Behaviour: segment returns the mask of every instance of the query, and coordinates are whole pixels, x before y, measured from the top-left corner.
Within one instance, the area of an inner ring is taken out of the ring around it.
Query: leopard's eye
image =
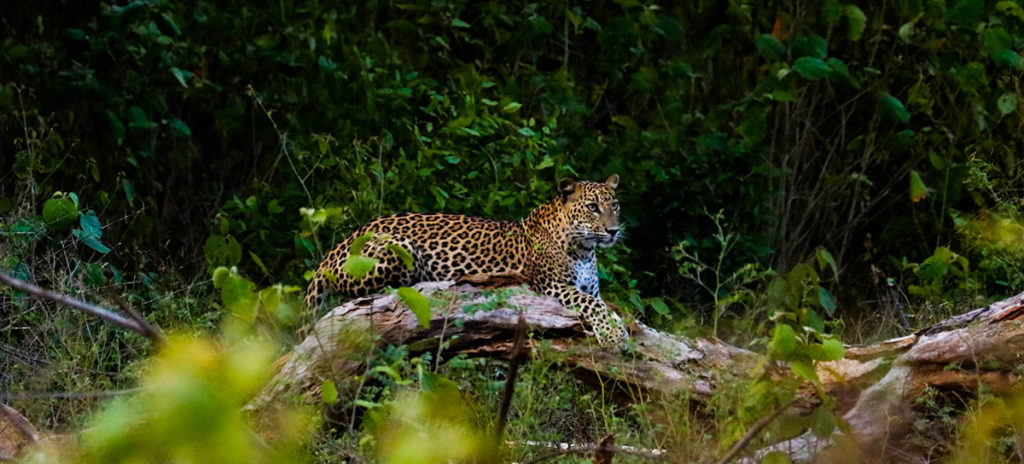
[[[590,211],[595,213],[599,213],[599,208],[598,204],[594,203],[590,203],[592,204],[588,204],[587,206]]]

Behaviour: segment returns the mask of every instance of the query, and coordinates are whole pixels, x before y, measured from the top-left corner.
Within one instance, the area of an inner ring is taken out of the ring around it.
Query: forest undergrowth
[[[410,356],[403,346],[374,347],[372,335],[353,336],[352,355],[368,361],[360,377],[323,385],[320,402],[288,404],[259,424],[240,409],[268,378],[274,360],[294,346],[316,318],[300,301],[311,272],[327,249],[373,216],[402,211],[444,211],[513,220],[549,199],[559,178],[595,179],[620,174],[625,240],[599,257],[603,297],[656,329],[693,337],[714,336],[774,361],[806,367],[841,356],[843,344],[864,344],[900,335],[1024,290],[1024,168],[1019,161],[1024,10],[1014,2],[896,0],[879,6],[837,1],[520,3],[417,1],[403,4],[282,1],[272,3],[138,0],[68,5],[30,4],[0,12],[0,60],[0,272],[106,308],[132,307],[170,336],[163,346],[69,308],[8,288],[0,288],[0,398],[53,438],[26,461],[413,462],[483,459],[509,372],[507,360]],[[650,462],[642,453],[668,452],[676,462],[714,462],[759,419],[785,404],[807,380],[798,367],[786,376],[719,379],[719,394],[701,407],[685,398],[629,397],[580,382],[560,369],[559,355],[542,347],[516,376],[502,461],[531,462],[552,453],[551,443],[594,444],[609,436],[639,454],[619,454],[616,462]],[[976,445],[1011,463],[1023,449],[1016,429],[987,430],[979,440],[954,412],[968,409],[979,424],[999,400],[981,393],[964,400],[937,393],[919,401],[929,419],[916,425],[921,443],[940,456],[969,456]],[[811,430],[831,432],[838,420],[826,404],[810,415],[786,415],[760,434],[752,448]],[[544,462],[580,462],[588,458],[564,453]]]

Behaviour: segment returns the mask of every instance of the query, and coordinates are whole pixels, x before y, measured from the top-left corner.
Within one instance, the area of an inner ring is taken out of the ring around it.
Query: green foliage
[[[836,308],[836,302],[829,292],[820,284],[820,277],[813,267],[806,264],[798,264],[789,272],[774,278],[767,284],[767,302],[776,325],[769,347],[769,354],[775,359],[787,361],[795,374],[817,384],[818,379],[814,366],[814,362],[840,360],[845,352],[842,343],[833,335],[826,333],[826,321],[816,309],[824,310],[827,316],[832,317]],[[827,270],[827,259],[819,260],[819,270]]]
[[[691,241],[681,242],[671,249],[672,254],[678,263],[678,272],[709,294],[712,300],[712,336],[718,336],[718,327],[719,319],[729,308],[751,306],[756,298],[754,288],[772,274],[763,270],[756,263],[749,263],[729,273],[726,260],[732,259],[739,237],[728,229],[723,212],[712,214],[704,212],[714,225],[717,231],[707,240],[714,242],[718,252],[708,259],[702,258],[699,247],[695,249]]]
[[[914,297],[936,302],[1005,295],[1024,286],[1024,255],[1020,248],[1022,207],[1020,53],[1024,39],[1024,9],[1010,1],[891,2],[868,7],[835,0],[761,5],[703,1],[651,4],[601,1],[580,3],[384,2],[173,2],[158,0],[71,4],[26,3],[0,12],[7,33],[0,48],[0,173],[0,267],[42,285],[114,305],[105,295],[118,294],[164,328],[207,332],[225,318],[242,333],[295,327],[304,322],[299,286],[331,246],[376,215],[402,211],[449,211],[511,220],[551,197],[557,178],[621,175],[625,244],[605,251],[600,263],[606,299],[630,305],[659,326],[681,328],[708,314],[717,336],[720,320],[749,325],[774,360],[786,360],[797,377],[813,380],[815,362],[841,356],[841,343],[828,331],[830,318],[849,315],[870,288],[863,277],[876,265]],[[145,343],[68,312],[44,311],[20,292],[2,291],[0,326],[34,328],[0,332],[0,343],[19,352],[0,359],[2,390],[102,390],[124,387],[140,374],[124,367],[148,354]],[[527,380],[549,386],[524,399],[517,427],[536,440],[565,422],[594,435],[607,430],[656,444],[686,438],[707,450],[712,440],[686,419],[666,426],[678,434],[650,432],[652,413],[616,410],[600,395],[567,395],[540,368]],[[360,407],[384,411],[413,380],[434,379],[394,347],[361,376]],[[738,419],[714,433],[725,444],[793,392],[795,379],[751,384],[709,414]],[[365,276],[377,263],[364,246],[385,248],[409,267],[413,254],[394,243],[364,241],[345,265],[352,276]],[[74,408],[49,400],[31,405],[36,415],[63,426],[96,403]],[[149,418],[150,399],[135,399],[124,418]],[[339,409],[349,386],[349,379],[333,379]],[[835,424],[826,408],[813,419],[818,431]],[[115,429],[150,445],[149,429]],[[391,418],[421,425],[435,420],[429,415]],[[144,454],[138,460],[175,460],[176,456]],[[430,311],[417,299],[419,320]]]
[[[376,414],[371,414],[367,426],[371,439],[375,442],[382,462],[391,463],[467,462],[479,461],[485,457],[488,442],[486,434],[480,429],[473,426],[474,422],[471,410],[461,397],[456,386],[449,380],[429,372],[423,375],[420,392],[400,395]]]
[[[173,336],[150,362],[141,381],[141,392],[110,401],[90,419],[73,453],[50,444],[32,456],[31,462],[65,462],[68,456],[77,456],[73,461],[86,463],[151,462],[169,459],[190,462],[295,462],[303,459],[303,449],[315,422],[304,410],[289,408],[276,411],[279,427],[272,440],[274,452],[270,453],[253,444],[260,440],[251,427],[250,420],[243,415],[241,408],[263,385],[269,377],[274,348],[263,343],[238,343],[230,347],[221,347],[209,340]]]
[[[408,287],[401,287],[397,289],[397,294],[405,305],[414,313],[420,326],[425,327],[429,327],[430,319],[430,304],[427,298],[415,289]]]
[[[60,231],[70,229],[78,218],[80,214],[78,210],[77,196],[72,193],[66,197],[58,193],[52,198],[46,201],[43,206],[42,217],[48,229],[55,231]]]
[[[686,239],[714,234],[701,211],[727,209],[736,234],[735,259],[723,264],[730,272],[751,261],[785,271],[823,245],[834,252],[839,269],[858,274],[887,256],[919,262],[934,251],[922,244],[956,241],[952,218],[994,205],[962,182],[968,157],[982,160],[1003,180],[1019,176],[1015,152],[1020,140],[1014,71],[1020,66],[1021,8],[1011,2],[958,1],[945,6],[895,1],[881,9],[834,1],[803,3],[797,24],[791,5],[759,9],[721,7],[705,1],[669,6],[514,4],[501,6],[455,2],[371,3],[351,8],[289,0],[281,4],[140,2],[101,8],[86,4],[55,11],[37,4],[3,13],[12,35],[0,48],[0,67],[9,81],[0,87],[0,124],[6,134],[0,168],[20,181],[0,189],[0,200],[16,195],[29,182],[44,196],[73,189],[104,218],[132,217],[103,226],[123,250],[123,268],[141,270],[137,249],[184,252],[177,264],[193,275],[203,266],[236,266],[294,283],[318,262],[325,249],[375,214],[409,210],[443,210],[514,219],[549,197],[559,176],[597,177],[618,171],[624,184],[623,210],[632,231],[617,264],[628,272],[658,270],[666,282],[639,279],[629,291],[670,302],[687,294],[685,277],[659,271],[676,265],[664,250]],[[82,243],[103,253],[110,245],[83,230]],[[906,175],[912,175],[910,204],[898,201]],[[709,256],[715,244],[693,239],[698,253]],[[875,237],[872,251],[859,246],[868,233]]]
[[[972,272],[967,258],[954,252],[947,247],[940,246],[936,248],[933,254],[920,263],[903,263],[903,268],[912,272],[914,277],[911,284],[907,286],[908,292],[912,295],[918,296],[933,302],[955,300],[958,295],[973,295],[980,289],[980,284]]]
[[[237,323],[237,330],[245,330],[257,322],[264,322],[272,327],[281,328],[288,328],[296,326],[306,316],[305,305],[301,298],[302,287],[277,284],[258,290],[255,283],[238,273],[237,268],[218,267],[212,271],[213,287],[219,290],[221,302],[232,317],[228,322]]]

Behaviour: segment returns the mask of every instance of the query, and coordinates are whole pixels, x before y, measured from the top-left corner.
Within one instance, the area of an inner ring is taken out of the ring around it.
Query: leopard
[[[537,207],[520,220],[509,221],[446,213],[403,213],[379,217],[365,224],[335,246],[320,264],[309,283],[305,299],[308,306],[318,312],[331,290],[345,297],[361,297],[389,287],[407,286],[424,281],[447,281],[474,274],[506,274],[522,276],[532,290],[554,297],[564,306],[577,311],[587,333],[595,336],[600,345],[625,347],[629,334],[620,316],[601,298],[596,249],[613,246],[623,235],[619,219],[620,207],[616,194],[620,176],[613,174],[603,181],[580,181],[562,178],[557,185],[557,192],[550,201]],[[342,268],[352,252],[352,244],[363,236],[361,254],[377,261],[365,275],[355,278]]]

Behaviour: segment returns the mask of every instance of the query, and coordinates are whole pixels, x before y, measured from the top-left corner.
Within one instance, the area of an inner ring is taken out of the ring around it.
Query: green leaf
[[[985,14],[983,0],[960,0],[951,7],[945,10],[945,20],[951,23],[961,25],[972,25],[982,20]]]
[[[330,59],[322,55],[318,59],[318,65],[320,70],[325,74],[329,75],[337,69],[338,65]]]
[[[99,263],[92,262],[85,265],[82,280],[83,283],[92,288],[100,287],[106,283],[106,278],[103,272],[103,266]]]
[[[661,315],[666,315],[670,313],[670,309],[669,308],[662,298],[651,298],[649,301],[650,306],[655,310],[655,312]]]
[[[466,28],[470,28],[471,26],[470,24],[458,18],[456,18],[452,21],[452,25],[455,27]]]
[[[793,69],[805,78],[813,80],[820,79],[826,77],[830,74],[831,69],[827,63],[821,59],[813,57],[801,57],[796,60],[793,65]]]
[[[460,394],[458,386],[455,382],[441,375],[431,371],[422,371],[420,377],[420,386],[422,391],[435,393],[456,395]]]
[[[825,322],[817,312],[810,308],[804,308],[802,320],[803,325],[820,333],[825,331]]]
[[[328,405],[332,405],[338,402],[339,394],[335,383],[331,378],[326,380],[321,383],[321,397],[324,403]]]
[[[134,189],[132,183],[126,178],[122,178],[122,188],[126,196],[127,202],[128,200],[129,205],[134,207]]]
[[[118,117],[118,116],[108,109],[105,113],[107,119],[109,135],[113,138],[117,145],[122,145],[125,135],[125,127]]]
[[[802,57],[813,57],[823,59],[827,57],[827,43],[824,38],[816,35],[811,35],[798,38],[793,41],[793,49],[795,56]]]
[[[837,306],[834,298],[828,290],[823,287],[819,286],[818,289],[818,300],[821,305],[825,310],[827,315],[831,317],[834,313]]]
[[[762,105],[748,105],[743,118],[738,128],[739,133],[743,136],[745,141],[751,143],[757,143],[764,139],[766,134],[767,112],[767,107]]]
[[[845,347],[837,338],[827,338],[822,343],[822,347],[826,361],[833,361],[841,359],[845,356]]]
[[[909,129],[899,131],[892,135],[890,139],[890,148],[893,153],[900,153],[916,146],[916,139],[914,131]]]
[[[843,7],[839,0],[826,0],[822,6],[822,16],[826,23],[835,23],[843,16]]]
[[[781,451],[773,451],[766,454],[760,459],[760,464],[792,464],[790,457],[785,453]]]
[[[911,43],[915,30],[916,20],[902,24],[898,30],[898,37],[905,43]]]
[[[425,328],[429,327],[430,319],[430,304],[426,297],[416,290],[409,287],[400,287],[397,291],[398,297],[407,305],[417,318],[419,325]]]
[[[532,129],[525,127],[518,129],[518,133],[525,136],[530,137],[532,137],[536,135],[536,134]]]
[[[1001,51],[1011,48],[1013,44],[1013,40],[1009,33],[1002,27],[990,27],[981,32],[979,35],[983,50],[990,55],[994,55]]]
[[[76,204],[71,199],[60,197],[62,198],[51,198],[44,203],[42,214],[43,219],[48,229],[56,231],[63,231],[73,227],[80,214]]]
[[[179,118],[175,117],[170,121],[169,125],[172,135],[182,138],[187,138],[191,137],[191,132],[189,127]]]
[[[837,265],[835,261],[833,256],[828,250],[823,247],[816,248],[816,256],[820,269],[824,269],[826,265],[830,266],[836,279],[838,279],[838,272]]]
[[[261,270],[265,274],[269,276],[268,270],[259,256],[254,253],[250,251],[249,254],[250,257],[253,261]]]
[[[861,38],[866,27],[867,18],[864,12],[858,6],[851,4],[845,5],[845,13],[847,20],[847,38],[851,40],[856,41]]]
[[[86,235],[89,235],[98,238],[102,236],[102,227],[94,211],[90,210],[80,215],[80,226]]]
[[[920,175],[915,169],[910,172],[910,186],[909,195],[912,202],[918,202],[927,195],[928,189]]]
[[[849,67],[841,60],[836,58],[828,58],[826,61],[831,71],[830,78],[837,78],[833,80],[844,80],[850,77]]]
[[[794,95],[791,91],[785,90],[776,90],[767,95],[768,97],[775,101],[784,102],[789,102],[797,100]]]
[[[213,265],[222,265],[233,266],[238,264],[242,257],[242,248],[238,241],[231,235],[224,235],[214,234],[207,239],[204,245],[204,256],[208,264]]]
[[[757,49],[761,55],[770,60],[777,60],[785,54],[786,50],[785,46],[781,41],[771,34],[761,34],[755,44]]]
[[[1002,115],[1006,115],[1014,112],[1016,108],[1018,103],[1018,99],[1016,94],[1011,92],[1007,92],[1000,96],[997,101],[997,106],[999,110]]]
[[[373,232],[369,232],[354,239],[350,245],[350,255],[361,255],[363,251],[365,244],[371,240],[374,236]]]
[[[244,277],[234,272],[230,272],[221,284],[221,300],[225,307],[235,316],[246,322],[253,322],[256,318],[258,307],[258,296],[255,292],[255,284]]]
[[[145,131],[154,129],[159,126],[148,117],[144,111],[139,106],[133,106],[129,108],[129,121],[128,128],[132,130],[141,131]]]
[[[1020,69],[1024,67],[1024,63],[1018,53],[1011,49],[1005,49],[995,53],[992,57],[993,61],[998,65],[1006,67],[1010,67],[1016,69]]]
[[[194,76],[192,72],[185,70],[180,69],[176,67],[171,67],[170,70],[172,74],[179,83],[184,87],[188,87],[187,80]]]
[[[350,255],[343,264],[341,269],[356,281],[363,279],[375,267],[378,262],[377,259],[360,255]]]
[[[73,235],[80,239],[83,243],[99,253],[105,254],[111,251],[111,250],[101,242],[98,237],[90,234],[81,229],[76,229],[72,231]]]
[[[786,359],[792,354],[796,347],[797,342],[795,332],[791,326],[787,324],[780,323],[776,325],[772,342],[772,351],[781,359]]]
[[[229,269],[223,266],[219,266],[213,270],[212,275],[212,280],[214,288],[220,289],[230,273]]]
[[[819,382],[813,363],[806,360],[799,360],[797,361],[791,361],[789,364],[790,369],[797,375],[815,384]]]
[[[996,9],[1002,13],[1017,17],[1019,20],[1024,21],[1024,9],[1014,0],[1004,0],[996,3]]]
[[[830,437],[834,433],[837,426],[836,417],[830,407],[824,406],[820,406],[811,414],[811,429],[815,436],[822,438]]]
[[[924,260],[915,271],[915,274],[924,281],[930,283],[937,282],[949,272],[950,265],[954,260],[954,256],[951,250],[947,247],[937,247],[933,255]]]
[[[879,111],[882,116],[895,121],[906,123],[910,121],[910,115],[902,102],[897,98],[886,92],[882,92],[879,97]]]
[[[394,243],[387,243],[386,248],[394,253],[406,265],[407,269],[412,270],[414,267],[414,258],[412,254],[405,248],[398,244]]]

